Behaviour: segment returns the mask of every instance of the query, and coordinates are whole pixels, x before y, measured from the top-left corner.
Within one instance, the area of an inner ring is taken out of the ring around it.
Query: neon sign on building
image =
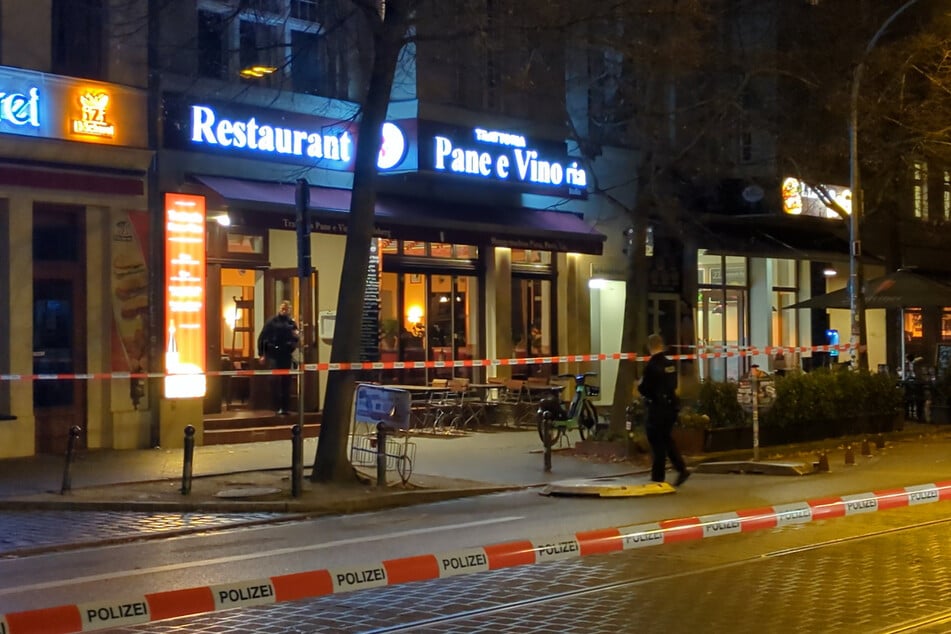
[[[72,118],[72,132],[76,134],[108,138],[112,138],[115,134],[115,125],[107,120],[107,111],[110,101],[110,95],[105,92],[95,92],[89,91],[83,93],[79,96],[80,108],[80,119]]]

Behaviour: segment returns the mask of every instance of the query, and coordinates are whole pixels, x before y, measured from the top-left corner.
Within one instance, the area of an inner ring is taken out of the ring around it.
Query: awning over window
[[[606,237],[594,230],[580,217],[572,213],[519,208],[475,205],[400,197],[382,194],[376,199],[375,222],[378,235],[400,239],[471,244],[481,244],[600,255]],[[193,178],[219,196],[234,216],[232,222],[240,225],[293,229],[295,190],[294,184],[256,181],[201,175]],[[316,230],[328,233],[345,233],[351,194],[349,190],[311,186],[311,207]]]

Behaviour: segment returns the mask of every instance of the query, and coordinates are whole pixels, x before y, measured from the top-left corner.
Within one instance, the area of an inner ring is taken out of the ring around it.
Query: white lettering
[[[506,179],[509,177],[509,172],[510,162],[508,156],[502,155],[497,158],[496,164],[496,172],[499,178]]]
[[[343,131],[338,134],[322,134],[303,130],[259,124],[254,117],[244,120],[219,119],[214,109],[208,106],[192,105],[191,110],[191,143],[215,145],[225,148],[248,149],[264,153],[288,155],[318,159],[322,158],[347,164],[352,160],[352,137],[349,131]],[[3,93],[0,93],[0,114],[3,114]]]
[[[444,137],[437,136],[435,137],[436,147],[436,151],[434,163],[434,168],[438,170],[446,170],[445,159],[451,154],[452,149],[452,145],[450,140]]]

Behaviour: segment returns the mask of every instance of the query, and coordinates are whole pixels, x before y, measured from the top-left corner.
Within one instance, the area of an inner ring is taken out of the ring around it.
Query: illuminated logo
[[[38,129],[40,125],[39,116],[39,93],[37,87],[31,87],[27,94],[6,92],[0,92],[0,123],[8,123],[16,127],[29,126]]]
[[[81,119],[72,119],[72,132],[76,134],[94,136],[106,138],[112,138],[115,133],[115,126],[107,120],[107,111],[111,97],[106,92],[87,92],[80,95]]]
[[[382,127],[382,143],[377,163],[378,168],[382,170],[387,170],[392,168],[399,164],[403,159],[406,153],[407,146],[404,134],[400,128],[391,122],[385,122]]]

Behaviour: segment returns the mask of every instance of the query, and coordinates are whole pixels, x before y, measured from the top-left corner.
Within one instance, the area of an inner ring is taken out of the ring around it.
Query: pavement
[[[626,461],[596,459],[567,454],[564,447],[554,451],[556,467],[551,473],[544,473],[540,439],[534,430],[496,430],[490,429],[455,435],[418,434],[389,440],[388,450],[413,457],[412,470],[405,484],[390,460],[386,487],[377,486],[375,456],[365,453],[356,459],[361,481],[339,484],[311,483],[309,476],[316,452],[316,439],[304,439],[304,467],[299,496],[292,496],[291,441],[280,441],[195,447],[189,493],[183,495],[183,449],[111,450],[77,451],[67,469],[66,457],[46,455],[0,460],[0,510],[54,509],[61,510],[200,512],[338,514],[409,505],[539,485],[566,478],[591,478],[644,472],[644,465]]]
[[[553,452],[551,472],[545,472],[539,438],[534,430],[488,429],[452,436],[414,435],[390,440],[388,449],[412,457],[412,472],[404,484],[391,461],[386,487],[376,485],[376,467],[371,454],[355,460],[371,464],[357,466],[364,482],[336,484],[313,483],[308,479],[316,452],[316,439],[304,439],[304,471],[298,496],[292,496],[291,442],[281,441],[195,447],[189,492],[183,494],[183,449],[89,450],[77,452],[67,470],[66,457],[46,455],[0,460],[0,511],[33,509],[173,512],[338,514],[382,509],[574,480],[627,476],[646,479],[648,459],[643,455],[628,459],[588,456],[564,445]],[[887,434],[881,439],[890,446],[904,445],[907,457],[893,451],[888,468],[912,476],[909,470],[919,468],[924,482],[951,477],[951,473],[929,468],[951,457],[951,426],[907,423],[902,431]],[[760,461],[797,461],[812,465],[822,451],[831,465],[845,465],[846,439],[832,439],[811,444],[760,449]],[[687,456],[695,468],[699,463],[742,461],[752,458],[751,449],[727,453]],[[852,438],[852,454],[861,460],[862,438]],[[808,484],[797,487],[804,496],[811,492]],[[878,452],[873,439],[865,447]]]

